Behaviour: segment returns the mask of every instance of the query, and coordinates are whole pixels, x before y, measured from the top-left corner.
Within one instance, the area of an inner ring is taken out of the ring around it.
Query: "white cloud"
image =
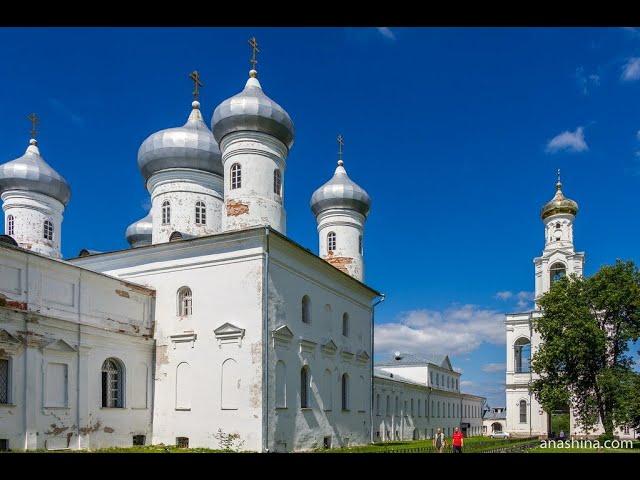
[[[640,79],[640,57],[631,57],[623,67],[622,72],[621,79],[624,81],[634,81]]]
[[[595,87],[599,86],[600,82],[600,76],[597,74],[586,74],[584,69],[585,68],[581,66],[576,69],[576,78],[579,86],[581,90],[584,95],[588,95],[591,87]]]
[[[510,299],[513,295],[513,292],[509,291],[501,291],[496,293],[496,298],[500,299],[501,300],[506,300]]]
[[[397,39],[393,31],[388,27],[376,27],[378,32],[387,39],[393,40]]]
[[[640,139],[640,130],[638,130],[638,132],[636,133],[636,137],[639,141]]]
[[[503,344],[505,340],[504,329],[504,314],[494,310],[484,309],[474,305],[454,305],[442,311],[437,311],[424,309],[409,311],[401,314],[398,323],[388,323],[376,325],[375,330],[375,344],[376,352],[383,353],[391,353],[398,350],[421,354],[431,353],[457,355],[471,352],[478,348],[482,343]]]
[[[516,293],[509,291],[500,291],[496,293],[495,297],[503,301],[515,299],[518,307],[521,308],[527,307],[534,298],[534,292],[525,291],[521,291]]]
[[[482,370],[483,372],[492,373],[498,372],[502,372],[506,370],[506,364],[504,363],[490,363],[483,365]]]
[[[460,382],[460,386],[461,388],[466,387],[470,387],[476,384],[472,381],[466,380],[461,380]]]
[[[546,148],[546,152],[554,153],[563,150],[578,152],[587,151],[588,149],[584,136],[584,131],[583,127],[579,127],[573,132],[565,131],[556,136],[549,141]]]

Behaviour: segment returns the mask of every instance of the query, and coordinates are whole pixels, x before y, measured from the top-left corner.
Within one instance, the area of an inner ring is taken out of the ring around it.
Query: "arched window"
[[[122,363],[118,360],[114,358],[107,358],[102,365],[102,407],[109,408],[122,408],[124,405],[124,369]]]
[[[520,400],[519,405],[520,423],[526,423],[527,421],[527,404],[526,400]]]
[[[241,188],[242,180],[241,165],[235,162],[231,167],[230,172],[231,172],[231,176],[230,180],[231,182],[230,189],[236,189]]]
[[[178,291],[178,316],[187,316],[192,314],[192,292],[190,288],[185,286],[186,287],[181,287]]]
[[[502,425],[498,422],[496,422],[491,425],[492,431],[494,433],[502,432]]]
[[[327,250],[330,252],[335,251],[336,247],[336,236],[335,232],[332,231],[327,234]]]
[[[170,203],[167,199],[162,204],[162,225],[166,225],[170,223],[171,212]]]
[[[301,370],[300,377],[300,408],[309,408],[309,367],[305,365]]]
[[[311,322],[311,303],[310,298],[306,295],[304,295],[302,299],[301,305],[302,311],[302,322],[308,324],[312,323]]]
[[[514,344],[514,360],[515,364],[514,367],[515,373],[529,373],[530,371],[531,345],[529,339],[523,337],[519,337]]]
[[[349,335],[349,317],[348,313],[344,313],[343,315],[342,322],[342,332],[343,336],[348,337]]]
[[[281,186],[282,184],[281,173],[279,169],[275,169],[273,175],[273,186],[274,192],[276,195],[281,196]]]
[[[44,239],[49,240],[53,240],[53,231],[54,231],[52,222],[48,220],[45,220],[44,223],[43,233]]]
[[[204,202],[202,201],[197,201],[195,205],[195,223],[198,225],[206,225],[206,207]]]
[[[349,377],[347,373],[344,373],[342,376],[341,386],[342,386],[341,392],[342,400],[342,410],[349,410]]]
[[[386,397],[386,407],[385,412],[386,416],[391,416],[390,397],[388,394]]]
[[[276,364],[276,402],[275,404],[276,408],[286,408],[286,367],[283,361],[279,360]]]
[[[550,268],[550,284],[552,284],[559,280],[566,275],[566,268],[564,264],[558,262],[553,264]]]
[[[358,250],[361,255],[363,254],[363,239],[362,235],[359,235],[358,240]]]
[[[376,415],[380,415],[380,393],[376,394]]]
[[[14,235],[14,219],[13,215],[8,215],[7,218],[7,235]]]

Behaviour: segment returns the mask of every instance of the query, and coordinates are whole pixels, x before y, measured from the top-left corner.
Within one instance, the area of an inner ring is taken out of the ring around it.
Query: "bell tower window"
[[[198,225],[206,225],[206,207],[204,202],[200,201],[197,201],[195,207],[195,223]]]
[[[564,264],[558,262],[553,264],[550,268],[550,285],[556,282],[566,275],[566,268]]]
[[[8,215],[7,218],[7,234],[10,235],[14,235],[14,219],[13,215]]]
[[[281,173],[279,169],[275,169],[274,172],[274,193],[279,196],[281,196],[281,188],[282,184]]]

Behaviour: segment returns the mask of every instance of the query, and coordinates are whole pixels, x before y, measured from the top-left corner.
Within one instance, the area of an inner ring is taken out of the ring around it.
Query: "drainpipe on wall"
[[[370,368],[371,372],[370,376],[371,380],[370,393],[371,393],[370,422],[370,443],[374,443],[374,425],[373,421],[374,397],[374,339],[375,317],[375,307],[381,303],[386,299],[385,294],[381,294],[376,302],[372,306],[372,320],[370,340],[371,348],[371,364]],[[384,435],[383,438],[384,441]]]
[[[82,447],[80,431],[81,427],[81,403],[80,399],[81,391],[81,378],[80,371],[82,343],[81,332],[82,310],[82,270],[80,270],[78,284],[78,316],[77,339],[77,355],[76,378],[76,396],[77,428],[76,432],[78,441],[78,449]]]
[[[263,257],[263,316],[263,370],[262,374],[263,378],[262,385],[262,414],[263,418],[262,425],[262,448],[263,452],[269,452],[268,441],[269,408],[268,404],[269,384],[268,380],[269,370],[268,360],[269,342],[268,334],[269,330],[268,305],[269,298],[268,293],[269,271],[269,240],[270,228],[265,225],[265,253]]]

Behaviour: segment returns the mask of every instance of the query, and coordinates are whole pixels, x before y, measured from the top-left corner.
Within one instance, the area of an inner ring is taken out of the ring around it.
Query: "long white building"
[[[461,374],[454,370],[447,355],[424,358],[413,354],[396,352],[389,361],[377,363],[374,368],[374,392],[373,419],[374,441],[407,440],[431,439],[439,427],[447,436],[451,436],[455,427],[460,427],[465,436],[482,435],[482,415],[485,398],[461,392],[460,385]]]

